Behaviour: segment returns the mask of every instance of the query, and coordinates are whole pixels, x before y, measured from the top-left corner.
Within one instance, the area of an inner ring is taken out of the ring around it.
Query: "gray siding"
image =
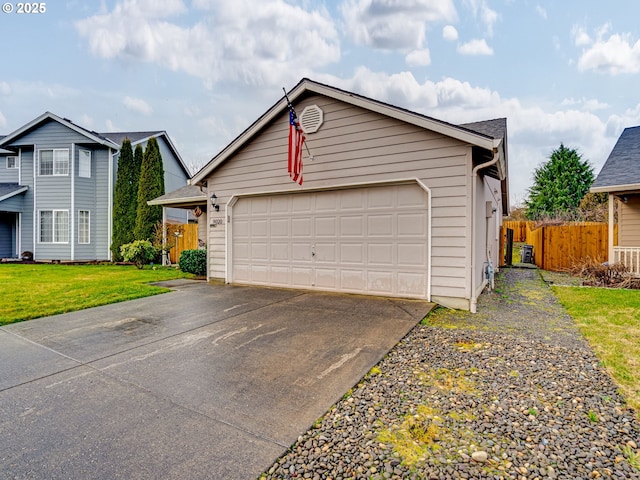
[[[110,231],[109,204],[110,200],[109,191],[109,149],[100,149],[94,151],[95,184],[95,210],[91,212],[92,234],[91,241],[95,248],[96,259],[106,259],[110,258],[110,252],[109,248],[111,244]],[[115,178],[112,178],[111,189],[113,189],[115,184]]]
[[[19,183],[19,169],[7,169],[7,155],[0,155],[0,183]],[[19,160],[17,158],[16,163],[19,164]],[[13,154],[8,156],[14,156]]]
[[[11,146],[27,146],[35,144],[40,148],[67,148],[73,143],[86,143],[89,141],[87,137],[55,121],[50,120],[36,129],[21,136],[11,143]]]
[[[28,191],[24,193],[24,210],[22,211],[21,228],[21,247],[22,251],[30,251],[35,253],[34,238],[34,217],[33,213],[34,197],[34,151],[31,149],[21,148],[21,177],[20,184],[25,185],[29,187]]]
[[[95,150],[83,147],[82,148],[76,147],[74,154],[74,192],[75,196],[74,201],[74,213],[72,233],[74,244],[74,260],[82,260],[103,259],[108,258],[103,255],[99,256],[96,246],[98,240],[95,229],[96,193],[96,158],[100,159],[100,150]],[[86,210],[90,212],[91,229],[90,236],[90,244],[79,244],[79,210]],[[90,178],[79,177],[79,150],[87,150],[91,151],[91,174]]]
[[[307,105],[319,105],[324,112],[324,124],[318,132],[307,136],[307,143],[315,160],[309,160],[306,151],[303,156],[304,168],[304,188],[324,188],[339,185],[418,178],[428,186],[432,194],[432,296],[470,298],[469,240],[470,236],[470,160],[471,148],[463,142],[357,107],[319,96],[313,96],[294,106],[299,113]],[[276,119],[232,158],[218,168],[208,179],[209,194],[216,192],[221,206],[220,212],[209,212],[210,219],[225,216],[225,204],[233,195],[277,191],[301,191],[300,187],[289,179],[287,169],[288,113],[284,113]],[[212,228],[208,239],[210,258],[210,276],[223,278],[225,270],[224,259],[225,250],[224,228]]]

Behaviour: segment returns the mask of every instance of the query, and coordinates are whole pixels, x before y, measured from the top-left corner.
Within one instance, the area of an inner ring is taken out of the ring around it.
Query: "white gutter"
[[[33,243],[32,247],[33,259],[36,260],[37,250],[38,227],[37,208],[37,172],[39,168],[39,157],[36,143],[33,146],[33,212],[32,225],[33,229],[32,234],[32,239]]]
[[[74,142],[71,145],[70,159],[71,163],[70,167],[71,181],[70,190],[71,188],[71,196],[70,203],[71,207],[70,218],[70,238],[71,242],[70,249],[70,257],[73,262],[75,259],[75,232],[76,234],[75,225],[75,153],[76,147]]]
[[[476,257],[477,215],[476,188],[476,183],[478,172],[482,169],[495,165],[499,159],[498,148],[493,148],[493,157],[490,161],[480,164],[473,168],[471,178],[472,183],[471,188],[472,192],[471,196],[472,206],[472,223],[471,246],[471,290],[470,309],[471,313],[476,313],[477,309],[477,300],[478,296],[476,292]]]
[[[114,169],[113,158],[118,152],[112,154],[112,150],[109,146],[108,153],[108,197],[107,216],[108,214],[107,223],[107,258],[110,262],[112,259],[112,254],[110,247],[112,241],[113,223],[113,210],[114,192],[113,179]]]

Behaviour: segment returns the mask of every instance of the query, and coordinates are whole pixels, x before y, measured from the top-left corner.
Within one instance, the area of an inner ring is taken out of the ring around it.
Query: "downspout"
[[[494,165],[498,162],[499,156],[497,147],[493,147],[493,157],[490,161],[480,164],[473,168],[471,178],[472,186],[472,220],[471,249],[471,290],[470,309],[471,313],[476,313],[477,309],[477,295],[476,290],[477,286],[476,275],[476,245],[477,229],[476,225],[477,215],[476,188],[476,181],[480,170]]]

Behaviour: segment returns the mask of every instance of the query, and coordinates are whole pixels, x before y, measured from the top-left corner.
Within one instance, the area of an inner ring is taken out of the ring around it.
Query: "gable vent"
[[[317,132],[321,126],[323,122],[323,111],[316,105],[312,105],[304,108],[300,116],[300,124],[303,130],[307,134],[309,134]]]

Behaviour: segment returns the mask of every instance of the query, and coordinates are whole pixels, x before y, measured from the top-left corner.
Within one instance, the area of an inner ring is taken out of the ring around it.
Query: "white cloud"
[[[497,23],[499,16],[497,12],[488,7],[486,0],[465,0],[464,3],[468,8],[470,8],[474,16],[480,20],[484,25],[489,36],[492,36],[495,23]]]
[[[345,30],[357,44],[384,50],[399,50],[404,51],[423,48],[425,41],[425,31],[428,23],[449,22],[455,20],[457,16],[453,0],[442,0],[437,2],[430,0],[347,0],[340,8],[345,24]]]
[[[580,27],[574,30],[575,45],[584,47],[576,65],[580,71],[594,71],[614,75],[626,73],[640,73],[640,40],[634,40],[630,33],[612,34],[607,38],[605,38],[610,27],[608,23],[596,30],[596,37],[593,41]]]
[[[2,114],[4,113],[0,112],[0,127],[4,127],[3,128],[7,126],[7,122],[6,117]]]
[[[3,81],[4,82],[0,82],[0,95],[7,95],[11,94],[11,88],[9,84],[8,83]]]
[[[576,46],[584,46],[588,45],[592,43],[591,39],[584,28],[580,26],[574,26],[572,29],[572,34],[574,38],[574,42]]]
[[[153,108],[145,101],[141,99],[125,96],[123,100],[123,103],[126,108],[132,111],[145,115],[149,115],[153,112]]]
[[[458,32],[456,28],[454,26],[450,25],[446,25],[443,29],[442,33],[443,39],[447,40],[448,41],[456,41],[458,38]]]
[[[513,199],[522,199],[530,186],[533,170],[542,162],[548,159],[549,154],[563,142],[577,148],[598,172],[623,128],[637,123],[640,116],[640,103],[635,109],[631,109],[622,117],[613,116],[601,118],[594,112],[605,105],[592,99],[566,100],[563,105],[541,105],[538,101],[532,100],[526,103],[516,98],[504,98],[494,90],[477,86],[449,77],[436,82],[428,80],[421,83],[408,71],[390,75],[360,67],[351,78],[347,79],[324,75],[319,80],[335,86],[455,124],[505,117],[508,121],[510,176],[510,192]]]
[[[561,106],[582,107],[583,110],[592,112],[607,109],[611,106],[596,99],[579,98],[581,99],[569,98],[565,98],[560,104]]]
[[[547,18],[547,12],[545,8],[540,5],[536,5],[536,11],[542,18],[546,20]]]
[[[493,49],[486,43],[485,39],[475,39],[466,43],[459,45],[457,49],[458,53],[465,55],[493,55]]]
[[[419,50],[414,50],[405,56],[405,60],[408,65],[413,66],[427,66],[431,64],[430,50],[426,49]]]
[[[282,85],[307,73],[312,69],[340,60],[340,53],[337,30],[327,11],[323,9],[307,10],[280,0],[265,2],[258,0],[220,0],[209,2],[201,0],[193,2],[193,6],[203,10],[197,12],[198,22],[193,24],[174,23],[167,18],[186,11],[183,2],[176,0],[165,0],[165,5],[159,5],[153,0],[138,2],[123,0],[111,12],[92,16],[76,22],[76,30],[88,43],[90,51],[98,57],[114,58],[135,63],[142,61],[153,63],[173,71],[180,71],[204,80],[207,85],[226,80],[256,85]]]

